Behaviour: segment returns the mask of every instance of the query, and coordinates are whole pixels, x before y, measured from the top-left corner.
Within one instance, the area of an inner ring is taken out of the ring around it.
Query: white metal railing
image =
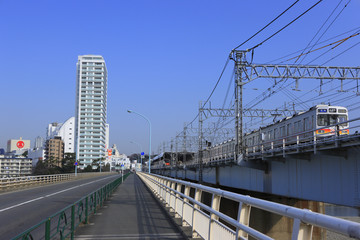
[[[250,155],[253,153],[262,153],[274,151],[275,148],[281,149],[283,151],[283,155],[285,155],[285,151],[292,148],[288,145],[295,145],[296,147],[308,145],[309,146],[313,146],[314,153],[316,153],[316,145],[320,143],[335,142],[341,139],[345,140],[354,138],[358,137],[358,132],[360,125],[360,118],[356,118],[354,119],[314,129],[303,131],[286,136],[278,137],[277,139],[264,141],[262,140],[258,143],[250,145],[244,147],[245,149],[245,155]],[[317,131],[325,128],[334,128],[333,135],[326,137],[316,134]],[[353,123],[357,121],[357,126],[356,124],[344,129],[340,129],[340,125]],[[345,130],[356,132],[354,133],[345,135],[341,135],[340,132]]]
[[[165,203],[167,207],[170,207],[170,211],[175,213],[175,217],[182,218],[182,226],[191,226],[193,231],[193,237],[200,237],[204,239],[247,239],[249,235],[257,239],[273,239],[250,227],[249,223],[251,208],[252,207],[293,219],[292,239],[312,239],[313,226],[315,226],[353,238],[360,239],[360,223],[350,221],[313,212],[309,210],[297,208],[230,192],[180,180],[170,178],[152,174],[148,174],[141,172],[137,172],[138,175],[157,197]],[[232,218],[219,211],[221,198],[225,198],[239,203],[239,207],[237,219]],[[201,196],[204,191],[212,195],[211,207],[201,202]],[[190,189],[195,189],[195,197],[190,197]],[[229,227],[222,223],[225,222],[232,227]]]
[[[4,178],[0,178],[0,192],[3,191],[11,189],[26,187],[28,187],[39,184],[45,184],[52,183],[74,179],[92,177],[98,176],[99,175],[110,174],[110,172],[93,172],[89,173],[77,173],[76,177],[74,173],[64,174],[44,175],[28,176],[18,177]]]

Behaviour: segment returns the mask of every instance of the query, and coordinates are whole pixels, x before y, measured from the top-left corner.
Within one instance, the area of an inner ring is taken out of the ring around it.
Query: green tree
[[[50,172],[48,168],[44,163],[42,160],[39,160],[36,165],[34,171],[34,175],[46,175],[50,174]]]
[[[83,172],[93,172],[92,166],[91,165],[87,165],[84,169]]]
[[[110,170],[110,165],[108,162],[102,169],[103,172],[109,172]]]
[[[62,161],[62,169],[64,173],[73,173],[75,170],[75,165],[76,157],[75,153],[65,153],[64,158]]]
[[[28,156],[28,151],[25,151],[22,155],[22,156],[27,158]]]

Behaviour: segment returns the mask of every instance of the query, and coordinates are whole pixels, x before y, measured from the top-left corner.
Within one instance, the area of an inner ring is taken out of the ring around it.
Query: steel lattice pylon
[[[295,80],[304,79],[316,79],[323,80],[327,79],[334,80],[360,80],[360,67],[349,67],[327,66],[317,66],[295,65],[281,65],[259,64],[249,64],[246,60],[246,53],[249,51],[239,50],[233,50],[230,54],[230,59],[235,61],[235,106],[236,150],[237,159],[243,154],[243,119],[246,109],[243,109],[243,86],[248,83],[260,78],[274,79],[276,84],[290,78]]]

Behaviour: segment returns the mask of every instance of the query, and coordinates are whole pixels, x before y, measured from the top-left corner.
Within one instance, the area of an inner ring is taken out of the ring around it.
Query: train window
[[[274,130],[274,139],[276,139],[278,135],[278,131],[276,127]]]
[[[292,134],[291,127],[292,124],[290,123],[291,124],[287,124],[287,135],[291,135]]]
[[[328,125],[327,116],[328,115],[323,114],[319,114],[317,117],[317,125],[320,126],[324,126]]]
[[[283,127],[280,127],[280,135],[281,137],[285,136],[285,126],[281,126]]]
[[[325,115],[327,114],[320,114],[322,115],[318,115],[318,126],[322,126],[333,125],[337,123],[338,119],[338,116],[340,115],[335,114],[331,114]]]
[[[337,123],[337,115],[336,114],[332,114],[330,115],[329,116],[329,124],[332,125]]]
[[[309,118],[307,117],[305,118],[304,119],[304,126],[303,130],[306,130],[304,131],[311,129],[310,127]]]
[[[338,113],[346,113],[348,111],[345,109],[338,109]]]
[[[339,123],[347,121],[347,115],[338,115],[338,123]],[[342,123],[344,124],[340,124],[340,126],[347,127],[348,124],[346,123]]]

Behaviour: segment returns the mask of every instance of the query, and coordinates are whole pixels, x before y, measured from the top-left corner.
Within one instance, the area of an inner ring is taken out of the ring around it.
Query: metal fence
[[[138,173],[137,173],[145,183],[166,206],[170,208],[170,212],[174,213],[176,217],[182,219],[182,226],[192,226],[193,237],[200,237],[204,239],[248,239],[249,235],[257,239],[273,239],[250,227],[249,222],[252,207],[293,219],[292,239],[311,239],[314,226],[342,234],[349,237],[360,239],[360,224],[353,222],[317,213],[304,209],[300,209],[293,207],[238,194],[197,184],[174,179],[152,174]],[[237,219],[232,218],[219,211],[221,198],[225,198],[237,202],[239,205]],[[210,207],[201,201],[201,196],[204,192],[212,196]],[[194,197],[189,196],[191,190],[195,192]]]
[[[57,182],[83,178],[94,177],[106,174],[114,174],[116,173],[106,172],[96,172],[92,173],[77,173],[76,177],[74,173],[66,174],[41,175],[35,176],[14,177],[10,178],[0,178],[0,192],[18,188],[30,187],[35,185],[44,184],[54,183]]]
[[[120,177],[86,196],[69,206],[65,208],[15,237],[13,240],[22,239],[43,239],[47,240],[52,239],[73,239],[75,230],[80,224],[87,224],[90,216],[96,213],[96,210],[103,205],[104,201],[109,198],[113,191],[128,177],[130,173],[126,173],[123,177]]]

